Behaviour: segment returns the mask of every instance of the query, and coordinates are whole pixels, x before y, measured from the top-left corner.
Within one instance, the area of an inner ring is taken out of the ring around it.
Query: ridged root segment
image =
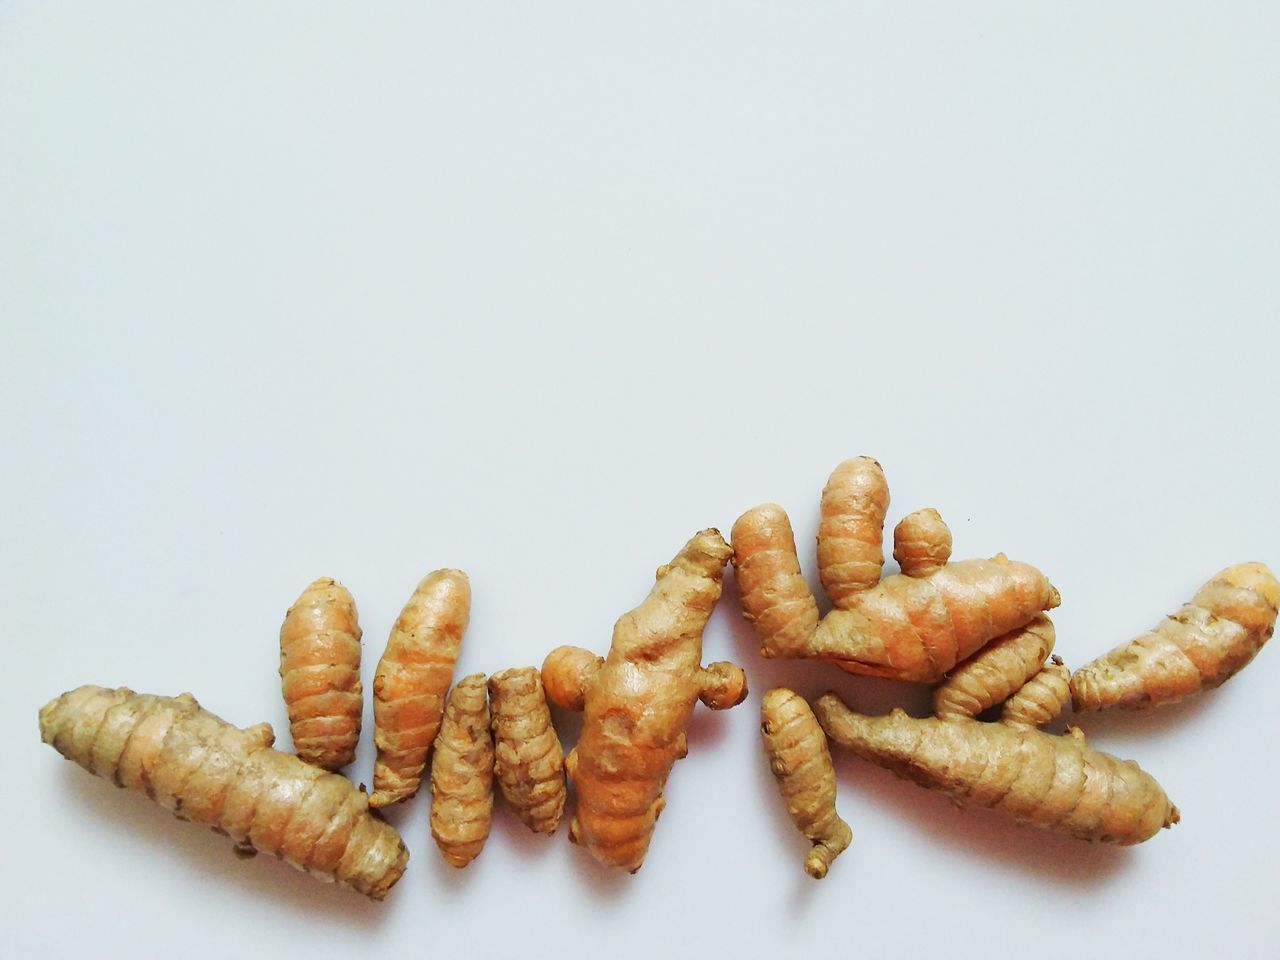
[[[848,672],[916,682],[940,682],[948,671],[993,639],[1028,623],[1040,612],[1057,606],[1061,600],[1056,589],[1036,567],[999,556],[989,560],[977,559],[952,562],[926,577],[889,576],[874,588],[858,595],[852,607],[827,614],[809,641],[803,656],[831,659]]]
[[[1049,618],[1041,614],[1028,623],[994,640],[956,668],[933,693],[934,714],[939,717],[974,717],[991,707],[1001,703],[1020,689],[1041,670],[1055,643],[1055,630]]]
[[[393,627],[385,651],[377,667],[374,682],[375,743],[377,750],[371,806],[383,807],[414,795],[420,787],[430,746],[437,735],[462,638],[469,621],[471,595],[468,577],[460,570],[445,569],[432,572],[420,582]]]
[[[200,707],[191,694],[169,697],[138,694],[130,690],[83,686],[56,698],[40,710],[41,737],[68,759],[122,787],[141,791],[182,819],[209,826],[230,836],[241,847],[272,854],[325,881],[336,881],[374,899],[381,899],[404,872],[409,854],[394,828],[371,815],[365,795],[347,780],[271,748],[273,733],[266,723],[241,730]]]
[[[361,635],[355,602],[348,590],[330,577],[314,580],[287,612],[280,631],[280,674],[295,752],[302,760],[333,772],[353,762],[361,729],[363,691],[360,681]]]
[[[574,646],[561,646],[552,650],[545,659],[541,671],[541,676],[546,697],[551,702],[564,709],[582,712],[585,704],[585,692],[604,663],[603,658],[586,649]]]
[[[786,512],[777,504],[766,504],[747,511],[735,523],[731,532],[734,565],[744,616],[754,627],[761,642],[761,654],[767,657],[803,657],[819,621],[818,607],[808,584],[802,576],[792,529]]]
[[[814,844],[805,861],[805,871],[818,880],[825,877],[833,860],[850,844],[852,836],[850,827],[838,814],[835,804],[836,784],[834,769],[824,734],[807,702],[789,689],[777,688],[766,693],[762,702],[762,735],[771,770],[775,776],[787,811],[795,825]]]
[[[493,802],[494,747],[491,734],[485,675],[479,673],[460,679],[451,693],[434,747],[431,766],[432,799],[430,817],[431,832],[444,859],[454,867],[465,867],[480,854],[490,831]]]
[[[709,528],[696,534],[670,563],[658,569],[658,580],[642,603],[616,620],[609,655],[584,692],[584,715],[581,737],[565,761],[578,796],[577,812],[570,826],[570,839],[584,846],[598,862],[635,873],[644,862],[658,816],[665,804],[662,793],[674,762],[688,753],[686,730],[697,699],[718,710],[732,706],[746,696],[746,678],[740,668],[723,662],[701,667],[702,632],[721,593],[722,570],[732,551],[717,531]]]
[[[829,598],[837,609],[844,609],[854,596],[879,582],[883,560],[883,527],[890,500],[887,482],[879,463],[868,457],[859,457],[840,463],[831,474],[822,494],[817,550],[820,579]]]
[[[895,526],[893,555],[904,575],[915,577],[927,576],[948,562],[950,558],[953,544],[950,528],[935,509],[927,508],[908,514]]]
[[[532,667],[506,669],[489,678],[489,696],[495,755],[494,773],[504,798],[522,822],[536,833],[553,833],[560,822],[566,798],[566,785],[562,750],[554,729],[538,671]]]
[[[1076,711],[1096,710],[1108,707],[1137,708],[1177,701],[1220,685],[1249,663],[1273,634],[1280,600],[1280,585],[1269,568],[1260,563],[1242,563],[1225,568],[1199,590],[1192,601],[1150,631],[1113,649],[1106,655],[1077,670],[1070,682]]]
[[[1000,723],[1042,727],[1052,722],[1060,716],[1070,702],[1069,672],[1057,655],[1005,703],[1001,713]]]
[[[868,717],[851,712],[835,694],[827,693],[814,703],[815,714],[830,739],[860,756],[922,786],[942,792],[961,804],[995,809],[1016,821],[1082,839],[1127,845],[1142,842],[1179,820],[1178,812],[1157,782],[1132,761],[1125,761],[1087,746],[1078,730],[1066,736],[1053,736],[1030,727],[988,723],[965,719],[913,719],[899,709],[884,717]]]

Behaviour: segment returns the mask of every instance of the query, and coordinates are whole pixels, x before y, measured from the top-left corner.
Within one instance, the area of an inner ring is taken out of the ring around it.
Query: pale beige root
[[[702,668],[702,632],[721,593],[722,570],[732,551],[715,529],[696,534],[670,563],[658,569],[657,581],[646,599],[616,622],[609,654],[599,669],[583,671],[580,666],[589,662],[590,653],[554,651],[545,664],[547,690],[556,692],[556,703],[571,708],[581,703],[585,710],[581,736],[565,762],[578,796],[578,807],[570,827],[570,839],[583,845],[599,862],[635,873],[644,861],[658,816],[665,804],[662,794],[674,762],[687,754],[686,729],[697,699],[717,710],[741,703],[748,691],[742,669],[722,661]]]
[[[468,578],[461,570],[444,569],[431,572],[420,582],[395,623],[375,674],[374,689],[375,744],[377,748],[371,806],[381,808],[414,795],[420,787],[430,746],[437,735],[462,638],[469,621],[471,596]]]
[[[1220,685],[1248,664],[1273,634],[1280,600],[1280,586],[1271,570],[1262,563],[1250,562],[1228,566],[1202,587],[1191,601],[1152,629],[1076,671],[1070,680],[1074,706],[1078,712],[1112,707],[1139,708],[1178,701]]]
[[[1070,702],[1069,672],[1057,655],[1004,704],[1000,719],[1001,723],[1039,727],[1043,727],[1058,718]]]
[[[937,511],[931,507],[910,513],[898,523],[894,530],[894,544],[893,555],[904,575],[915,577],[927,576],[946,564],[950,558],[953,544],[950,529]]]
[[[522,822],[536,833],[553,833],[561,820],[566,798],[566,787],[563,752],[552,723],[539,672],[532,666],[501,671],[489,678],[489,696],[495,755],[494,773],[504,798]]]
[[[463,868],[479,855],[489,834],[492,814],[494,753],[484,674],[478,673],[459,680],[451,693],[434,746],[431,763],[432,802],[430,816],[431,832],[444,859],[454,867]]]
[[[1003,702],[1020,689],[1041,670],[1055,643],[1054,626],[1046,615],[1041,614],[1024,626],[1017,628],[988,644],[955,669],[933,693],[934,714],[939,717],[974,717],[991,707]]]
[[[83,686],[60,696],[40,709],[41,738],[78,765],[123,787],[141,791],[179,817],[227,834],[242,848],[272,854],[323,880],[339,882],[374,899],[382,899],[405,870],[409,853],[394,828],[371,815],[365,795],[342,776],[325,771],[294,756],[271,749],[274,736],[268,723],[239,729],[200,707],[190,694],[170,697],[137,694],[130,690]]]
[[[545,693],[548,700],[565,709],[579,711],[584,709],[584,692],[604,663],[603,658],[583,648],[572,646],[560,646],[550,652],[544,662],[541,673]]]
[[[330,577],[314,580],[287,612],[280,631],[280,674],[294,748],[300,759],[333,772],[353,762],[361,730],[363,692],[360,680],[361,636],[355,603],[347,588]]]
[[[1136,764],[1090,748],[1077,729],[1066,736],[1054,736],[1028,726],[1016,726],[965,719],[911,718],[899,709],[883,717],[867,717],[850,711],[834,693],[825,694],[814,703],[814,711],[829,739],[860,756],[922,786],[942,792],[960,804],[995,809],[1017,821],[1081,839],[1129,845],[1144,841],[1179,820],[1179,814],[1157,782]]]
[[[835,468],[822,492],[817,551],[820,580],[835,608],[844,609],[852,596],[875,585],[879,581],[883,562],[882,542],[884,521],[889,505],[889,493],[886,479],[879,463],[865,456],[844,461]]]
[[[766,753],[789,815],[796,826],[813,845],[805,861],[805,871],[817,880],[825,877],[833,860],[848,847],[852,837],[850,828],[835,809],[836,785],[834,768],[824,734],[807,702],[791,690],[777,688],[767,692],[762,701],[762,731]]]
[[[802,655],[819,622],[818,607],[808,584],[802,576],[792,529],[786,512],[777,504],[766,504],[747,511],[735,523],[731,532],[734,568],[744,616],[754,626],[761,641],[761,653],[767,657],[793,657]]]

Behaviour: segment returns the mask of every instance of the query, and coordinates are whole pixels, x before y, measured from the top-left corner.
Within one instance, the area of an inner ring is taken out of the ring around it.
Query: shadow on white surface
[[[193,894],[205,883],[221,884],[247,900],[268,899],[282,910],[313,918],[319,916],[370,929],[383,922],[384,906],[340,885],[318,881],[278,859],[261,854],[245,859],[237,857],[229,840],[205,827],[179,820],[139,793],[114,787],[110,782],[91,775],[71,763],[63,765],[64,791],[85,813],[85,817],[99,821],[102,828],[129,834],[139,847],[137,863],[162,860],[181,861],[183,875],[188,877]]]

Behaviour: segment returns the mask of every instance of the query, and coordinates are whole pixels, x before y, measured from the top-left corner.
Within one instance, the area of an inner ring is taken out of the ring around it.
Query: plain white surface
[[[276,672],[279,617],[308,579],[329,573],[352,587],[362,613],[367,684],[393,618],[422,573],[449,564],[470,571],[476,604],[458,674],[537,661],[559,642],[605,649],[613,620],[645,595],[653,572],[694,531],[769,499],[791,510],[809,575],[820,485],[835,462],[865,452],[883,461],[893,493],[892,517],[933,504],[952,522],[959,557],[1005,552],[1040,565],[1062,590],[1058,650],[1074,666],[1155,623],[1227,562],[1280,559],[1275,418],[1280,276],[1279,8],[1272,4],[777,3],[117,4],[0,3],[0,323],[6,770],[1,910],[6,951],[19,956],[356,956],[750,956],[772,951],[1005,954],[1257,955],[1280,936],[1274,649],[1218,693],[1153,715],[1088,718],[1097,745],[1142,760],[1183,809],[1184,824],[1135,850],[1083,847],[969,812],[850,758],[839,761],[840,803],[856,842],[819,885],[800,872],[805,843],[785,820],[757,740],[758,693],[781,681],[812,695],[832,685],[869,711],[925,705],[922,691],[759,658],[731,585],[705,636],[705,656],[742,662],[756,693],[730,714],[698,713],[646,866],[635,878],[606,874],[564,840],[531,837],[500,808],[489,847],[465,873],[445,868],[430,842],[423,797],[392,814],[414,854],[407,875],[385,905],[318,884],[274,861],[239,862],[226,844],[65,763],[35,735],[38,705],[85,681],[196,696],[232,722],[272,721],[288,744]],[[353,775],[372,769],[371,721]]]

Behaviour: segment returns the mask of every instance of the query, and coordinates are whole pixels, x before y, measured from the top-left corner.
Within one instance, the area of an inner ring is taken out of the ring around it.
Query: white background
[[[1183,809],[1183,824],[1136,849],[1090,848],[967,812],[856,760],[839,761],[840,804],[856,840],[821,884],[801,873],[805,843],[785,819],[758,744],[758,693],[781,681],[814,695],[831,684],[868,712],[925,705],[924,691],[760,658],[730,582],[705,638],[706,659],[733,657],[749,671],[754,696],[728,715],[699,710],[645,868],[634,878],[606,873],[564,840],[532,837],[499,807],[489,847],[464,873],[442,865],[427,832],[424,797],[392,813],[413,853],[408,874],[381,906],[268,861],[239,862],[225,843],[64,762],[36,736],[38,705],[85,681],[197,696],[239,725],[269,718],[288,744],[276,673],[279,618],[313,576],[337,575],[355,592],[365,630],[366,685],[397,610],[425,571],[452,564],[470,572],[476,602],[458,674],[537,662],[560,642],[606,649],[611,626],[691,533],[770,499],[790,509],[810,575],[819,488],[839,459],[866,452],[885,464],[897,517],[930,504],[951,520],[959,558],[1003,551],[1041,566],[1062,591],[1058,651],[1074,666],[1155,623],[1230,561],[1280,561],[1275,365],[1280,315],[1280,8],[1271,3],[650,3],[609,3],[0,3],[0,365],[4,630],[3,953],[54,956],[749,956],[770,953],[1118,955],[1259,954],[1280,936],[1276,736],[1280,653],[1270,650],[1222,691],[1151,715],[1087,718],[1095,744],[1142,761]],[[369,778],[370,719],[353,777]]]

